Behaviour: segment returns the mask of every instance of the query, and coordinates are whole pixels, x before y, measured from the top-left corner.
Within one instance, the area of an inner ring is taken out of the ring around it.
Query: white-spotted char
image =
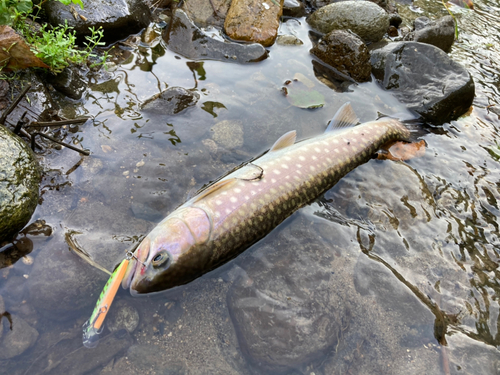
[[[145,293],[159,291],[184,284],[215,268],[239,254],[268,233],[296,210],[312,201],[331,188],[350,171],[369,160],[384,143],[396,140],[408,140],[409,132],[400,121],[388,118],[355,126],[359,121],[348,102],[339,110],[330,123],[325,133],[319,136],[296,143],[296,132],[292,131],[282,136],[266,154],[226,176],[175,210],[154,228],[136,250],[136,256],[142,263],[131,261],[122,285],[130,288],[132,293]]]

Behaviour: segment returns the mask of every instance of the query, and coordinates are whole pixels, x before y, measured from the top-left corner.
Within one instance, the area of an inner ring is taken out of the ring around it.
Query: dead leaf
[[[20,35],[19,35],[10,27],[3,24],[0,28],[0,71],[7,71],[18,70],[33,67],[49,68],[49,66],[44,63],[37,57],[33,53]]]
[[[386,160],[401,161],[423,156],[425,153],[425,149],[426,145],[424,140],[420,140],[422,141],[412,143],[408,143],[397,141],[384,145],[382,149],[386,153],[379,153],[377,158],[382,160]]]

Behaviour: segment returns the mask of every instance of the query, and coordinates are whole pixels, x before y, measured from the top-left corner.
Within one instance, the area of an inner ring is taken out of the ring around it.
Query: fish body
[[[295,132],[290,132],[281,137],[266,154],[228,175],[175,210],[154,228],[135,251],[136,260],[131,261],[122,285],[130,288],[132,294],[159,291],[187,283],[233,258],[264,236],[299,208],[311,202],[331,188],[350,171],[369,160],[380,147],[387,142],[397,140],[408,140],[409,132],[400,121],[388,118],[359,125],[352,128],[334,131],[334,129],[356,124],[358,120],[348,102],[337,113],[324,134],[295,144]]]

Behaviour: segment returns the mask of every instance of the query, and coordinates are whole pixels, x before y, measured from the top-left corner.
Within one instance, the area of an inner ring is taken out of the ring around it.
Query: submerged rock
[[[142,0],[118,0],[114,1],[98,0],[82,0],[84,7],[83,9],[74,5],[65,5],[58,1],[45,1],[44,8],[50,24],[54,26],[64,25],[66,21],[68,25],[74,28],[77,36],[81,38],[91,34],[88,27],[93,27],[97,29],[102,27],[104,31],[104,36],[107,41],[115,41],[133,34],[148,26],[151,20],[151,13],[148,6]]]
[[[225,18],[231,4],[231,0],[212,0],[211,2],[206,0],[185,0],[181,8],[198,27],[205,27],[210,26],[223,27]],[[213,4],[214,8],[210,5]]]
[[[172,87],[157,95],[147,100],[145,104],[141,107],[144,111],[155,112],[167,115],[173,115],[181,112],[188,108],[195,106],[200,98],[199,92],[187,90],[181,87]]]
[[[277,45],[285,45],[292,46],[303,45],[304,43],[297,37],[293,35],[279,35],[276,40]]]
[[[0,343],[0,359],[5,360],[20,355],[33,345],[38,338],[39,334],[37,330],[33,328],[24,320],[16,315],[11,315],[10,318],[12,321],[11,327],[8,319],[2,317],[0,321],[0,330],[5,330],[6,331]]]
[[[414,42],[398,42],[389,44],[384,47],[371,51],[372,72],[384,89],[391,91],[395,97],[402,102],[407,104],[408,108],[418,113],[428,121],[438,125],[457,118],[468,110],[472,104],[475,91],[473,79],[467,70],[457,63],[450,59],[448,55],[440,49],[432,45]]]
[[[207,35],[195,25],[188,17],[184,11],[177,9],[174,14],[170,27],[164,36],[164,38],[170,50],[191,59],[202,59],[228,61],[243,63],[256,62],[267,58],[267,52],[263,46],[257,43],[249,44],[241,44],[217,40]]]
[[[449,15],[434,21],[432,21],[426,17],[420,17],[416,19],[414,24],[415,30],[406,36],[404,40],[410,40],[433,45],[448,53],[450,51],[455,39],[455,24],[453,18]]]
[[[369,1],[345,1],[331,4],[330,4],[319,9],[312,14],[308,19],[309,24],[315,29],[325,34],[335,30],[350,30],[356,34],[362,39],[367,42],[376,42],[380,40],[386,32],[389,26],[389,16],[381,7]]]
[[[216,144],[226,148],[227,149],[235,149],[241,147],[243,144],[243,128],[241,122],[237,120],[236,121],[224,120],[214,125],[211,130],[213,131],[212,137]]]
[[[225,31],[230,38],[243,41],[256,42],[266,46],[272,45],[276,39],[279,25],[279,18],[282,16],[283,0],[232,0],[231,6],[227,14],[224,24]]]
[[[228,308],[236,330],[242,351],[246,354],[261,373],[280,374],[317,360],[334,345],[340,333],[343,308],[338,306],[329,287],[334,269],[331,248],[320,240],[312,240],[306,229],[298,229],[296,224],[294,232],[285,229],[275,240],[257,250],[252,261],[245,263],[246,274],[242,275],[234,284],[228,294]]]
[[[38,203],[39,193],[40,172],[38,164],[34,154],[27,144],[20,138],[9,130],[4,126],[0,124],[0,227],[0,242],[11,238],[28,223]]]
[[[122,329],[124,329],[131,333],[136,329],[139,323],[139,314],[136,308],[132,306],[124,300],[120,300],[112,304],[112,308],[106,321],[106,325],[111,332],[116,332]]]
[[[340,72],[349,76],[358,82],[364,82],[370,80],[371,73],[370,56],[367,46],[364,43],[358,36],[348,31],[342,30],[333,30],[322,38],[311,50],[310,52],[325,63],[331,66]]]

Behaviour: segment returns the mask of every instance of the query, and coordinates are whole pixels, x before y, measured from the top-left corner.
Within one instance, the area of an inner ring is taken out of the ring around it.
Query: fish
[[[359,120],[349,103],[345,103],[337,112],[322,135],[296,142],[296,131],[290,131],[278,139],[268,152],[223,177],[180,206],[166,217],[144,238],[135,251],[122,282],[122,287],[129,290],[132,295],[158,292],[188,283],[234,258],[269,233],[295,211],[318,198],[350,171],[370,160],[381,146],[390,141],[409,141],[410,131],[397,119],[385,118],[357,125]]]

